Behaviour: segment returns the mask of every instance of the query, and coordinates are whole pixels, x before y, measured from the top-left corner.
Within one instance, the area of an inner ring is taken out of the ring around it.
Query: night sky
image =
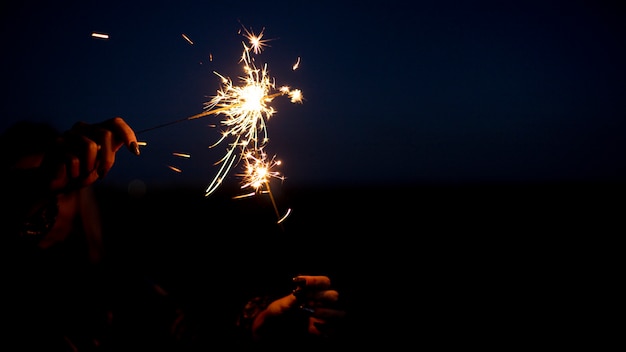
[[[236,81],[243,71],[239,62],[245,38],[239,32],[244,26],[258,34],[262,29],[269,45],[255,60],[258,67],[265,63],[278,86],[285,85],[303,90],[304,104],[293,104],[281,96],[272,103],[277,112],[268,122],[270,141],[265,151],[283,161],[280,170],[289,186],[504,183],[624,181],[625,171],[626,18],[624,6],[602,1],[475,1],[385,2],[354,5],[331,2],[299,1],[290,2],[190,1],[163,2],[67,1],[55,5],[36,1],[11,1],[1,6],[2,129],[20,119],[49,121],[64,130],[76,121],[96,122],[119,115],[138,131],[203,112],[203,105],[221,87],[217,72]],[[140,133],[138,138],[147,142],[140,160],[128,153],[119,153],[118,165],[104,182],[123,185],[138,179],[145,184],[192,185],[202,192],[217,170],[215,164],[226,148],[207,148],[219,138],[218,130],[207,126],[219,121],[213,116]],[[92,31],[110,34],[108,41],[91,37]],[[190,160],[173,157],[171,152],[190,153]],[[297,71],[290,69],[299,57],[302,63]],[[183,170],[179,173],[171,171],[168,164]],[[193,41],[193,46],[182,37],[183,33]]]

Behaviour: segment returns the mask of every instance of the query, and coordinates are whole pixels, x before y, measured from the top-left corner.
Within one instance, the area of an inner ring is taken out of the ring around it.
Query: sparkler
[[[220,168],[204,192],[207,197],[218,189],[233,166],[243,159],[246,173],[237,175],[243,177],[242,188],[253,188],[254,192],[244,196],[252,195],[258,193],[268,193],[280,222],[290,213],[280,218],[269,184],[269,178],[276,178],[285,179],[277,172],[271,169],[281,164],[273,158],[267,161],[267,156],[263,150],[269,140],[267,128],[267,121],[277,112],[270,104],[274,98],[287,95],[292,103],[302,103],[302,92],[298,89],[292,89],[287,86],[276,87],[275,80],[269,76],[267,64],[258,69],[254,62],[254,57],[250,54],[260,54],[270,39],[263,39],[264,29],[258,35],[244,27],[244,36],[249,42],[243,42],[243,51],[240,61],[243,65],[244,75],[239,77],[240,85],[235,85],[231,79],[218,73],[214,72],[221,80],[222,86],[212,98],[204,104],[204,112],[178,120],[173,121],[144,130],[139,133],[180,122],[201,118],[206,116],[223,114],[225,118],[220,121],[220,125],[225,128],[222,132],[221,136],[210,148],[214,147],[228,140],[228,145],[225,155],[214,165],[221,164]],[[296,64],[293,69],[297,68]]]

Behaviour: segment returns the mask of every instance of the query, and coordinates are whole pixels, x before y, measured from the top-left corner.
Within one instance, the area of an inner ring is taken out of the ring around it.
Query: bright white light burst
[[[256,193],[263,190],[270,178],[276,178],[282,180],[286,179],[278,172],[273,169],[281,164],[281,160],[275,160],[275,156],[268,160],[267,159],[267,154],[260,149],[257,156],[251,151],[247,152],[243,159],[245,173],[238,175],[242,177],[242,189],[250,187],[254,189]]]
[[[258,54],[266,44],[266,40],[262,40],[263,30],[258,36],[246,28],[245,35],[250,46],[243,42],[243,53],[240,61],[243,65],[244,75],[239,78],[241,85],[234,85],[231,79],[214,72],[221,78],[222,86],[211,100],[205,104],[205,112],[191,117],[195,118],[212,114],[222,114],[226,117],[219,122],[224,129],[221,138],[210,147],[214,147],[229,139],[227,150],[223,158],[215,164],[221,164],[220,169],[206,190],[207,196],[214,192],[219,186],[232,167],[238,160],[243,159],[246,163],[246,167],[250,167],[250,163],[265,162],[264,153],[262,149],[268,141],[267,122],[276,111],[270,104],[277,96],[287,95],[292,103],[302,103],[302,92],[297,89],[293,90],[286,86],[276,89],[275,81],[269,75],[267,64],[258,69],[250,53]],[[252,185],[248,176],[244,184]]]
[[[264,47],[270,47],[267,43],[272,39],[262,39],[263,37],[265,28],[263,28],[257,36],[251,29],[243,28],[245,32],[245,36],[248,40],[248,42],[251,46],[250,48],[254,54],[260,54]]]

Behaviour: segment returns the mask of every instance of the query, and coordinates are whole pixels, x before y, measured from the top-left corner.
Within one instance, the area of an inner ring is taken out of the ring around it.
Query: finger
[[[100,177],[97,170],[97,167],[93,167],[89,169],[84,166],[86,164],[83,158],[83,163],[76,155],[69,155],[63,168],[64,172],[58,174],[57,183],[66,186],[82,186],[89,185],[97,181]]]
[[[68,178],[68,170],[67,165],[64,163],[57,166],[52,175],[52,179],[50,183],[51,190],[60,190],[66,187],[69,181]]]
[[[331,283],[330,279],[326,276],[299,275],[292,279],[299,287],[309,289],[321,289],[321,290],[330,288]]]
[[[329,308],[321,307],[319,307],[314,309],[312,316],[322,319],[328,320],[344,318],[346,314],[345,310]]]
[[[92,169],[88,174],[83,177],[80,184],[81,186],[85,186],[90,185],[94,183],[99,179],[101,178],[97,168],[96,169]]]
[[[292,294],[288,295],[273,301],[266,309],[269,315],[278,315],[295,306],[296,304],[296,297]]]
[[[328,336],[335,335],[342,329],[343,325],[340,320],[331,320],[310,318],[309,323],[309,331],[311,334],[315,334],[319,336]]]
[[[318,291],[314,293],[313,293],[311,298],[319,302],[324,304],[333,303],[337,302],[339,299],[339,295],[338,291],[334,290],[321,290],[323,291]]]
[[[69,180],[76,179],[80,177],[81,173],[81,164],[79,158],[74,155],[68,155],[66,164],[67,170],[66,174]]]
[[[302,305],[310,308],[315,307],[319,307],[324,306],[333,305],[339,301],[339,295],[338,291],[334,290],[310,291],[301,290],[293,293],[297,298],[298,302]]]
[[[105,129],[103,129],[98,132],[101,135],[97,137],[99,142],[98,148],[97,161],[97,165],[96,165],[100,178],[105,177],[109,170],[112,168],[115,161],[115,152],[116,148],[114,144],[114,137],[112,132]]]
[[[92,150],[88,149],[93,146],[85,147],[88,152],[86,161],[90,163],[86,166],[90,172],[96,168],[100,179],[105,177],[113,166],[115,162],[115,155],[121,146],[127,143],[128,131],[130,129],[131,138],[134,138],[134,133],[122,120],[111,119],[99,124],[91,125],[85,123],[79,122],[74,125],[71,131],[72,135],[81,135],[86,146],[91,142],[96,143],[95,163],[91,165]]]
[[[98,154],[101,148],[99,144],[96,141],[102,140],[102,133],[88,125],[81,122],[74,125],[70,130],[63,135],[63,141],[65,153],[73,157],[77,157],[80,165],[80,172],[85,177],[91,173],[96,168],[98,159]],[[69,174],[74,178],[78,177],[73,171]]]
[[[324,330],[323,327],[325,322],[322,320],[314,317],[310,317],[309,319],[309,323],[308,330],[309,334],[316,336],[320,336],[324,334]]]
[[[103,122],[101,125],[110,130],[114,133],[115,139],[120,143],[124,145],[132,152],[137,155],[141,154],[140,153],[137,142],[137,139],[133,129],[120,117],[116,117]],[[115,146],[114,151],[117,151],[121,145]]]
[[[83,146],[83,150],[84,156],[82,169],[86,177],[99,167],[99,154],[102,147],[94,141],[86,137],[82,137]]]

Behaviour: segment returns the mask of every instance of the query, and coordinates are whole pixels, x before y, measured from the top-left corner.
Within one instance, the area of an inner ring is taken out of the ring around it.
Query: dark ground
[[[361,345],[363,338],[389,344],[436,344],[440,346],[497,347],[533,346],[544,337],[573,340],[586,338],[569,331],[559,331],[565,320],[569,325],[580,319],[580,297],[591,289],[583,283],[594,279],[593,269],[602,258],[603,246],[623,234],[624,184],[560,184],[397,187],[368,187],[312,189],[283,189],[274,194],[278,208],[292,208],[293,212],[280,226],[276,224],[277,217],[267,196],[233,200],[237,190],[221,190],[207,198],[198,190],[164,189],[133,198],[123,190],[101,188],[99,194],[104,201],[105,221],[112,231],[107,243],[112,255],[129,261],[157,278],[191,307],[215,320],[224,319],[257,289],[290,292],[290,278],[298,274],[327,274],[332,278],[351,314],[351,328],[345,336],[346,342]],[[220,312],[221,318],[216,316],[215,301],[231,299]]]

